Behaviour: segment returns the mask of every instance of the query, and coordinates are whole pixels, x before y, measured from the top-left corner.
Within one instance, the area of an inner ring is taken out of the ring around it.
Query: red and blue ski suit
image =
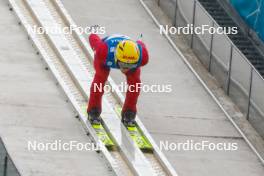
[[[98,91],[98,89],[95,89],[95,84],[100,86],[100,84],[104,86],[107,79],[109,75],[110,69],[113,68],[120,69],[116,64],[111,62],[113,55],[113,47],[116,47],[119,41],[127,39],[129,37],[119,35],[115,35],[109,36],[101,40],[97,34],[91,34],[89,37],[89,41],[92,48],[95,52],[94,57],[94,63],[95,75],[92,84],[91,83],[90,96],[87,111],[88,112],[93,108],[98,108],[101,113],[102,107],[101,108],[102,96],[105,91]],[[140,61],[137,67],[128,71],[123,74],[125,74],[128,86],[134,85],[135,86],[141,83],[140,76],[140,72],[141,67],[147,64],[149,59],[148,52],[145,45],[141,40],[136,41],[140,49]],[[136,103],[137,104],[138,97],[140,93],[140,89],[136,89],[132,91],[127,90],[125,102],[123,107],[122,112],[129,110],[137,113]],[[114,43],[112,45],[109,43]]]

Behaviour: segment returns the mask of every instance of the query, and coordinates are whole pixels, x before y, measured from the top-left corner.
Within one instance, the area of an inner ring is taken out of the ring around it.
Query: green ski
[[[127,127],[127,129],[131,137],[131,138],[142,151],[147,152],[152,152],[153,150],[153,148],[151,144],[148,140],[144,135],[142,132],[142,131],[138,125],[137,126],[137,123],[135,127]],[[122,108],[118,105],[116,105],[115,110],[121,119],[121,112]]]
[[[97,125],[99,124],[91,124],[96,133],[98,137],[108,149],[114,149],[115,145],[111,138],[110,138],[103,125],[101,124]],[[87,118],[87,116],[86,107],[84,105],[83,111]]]

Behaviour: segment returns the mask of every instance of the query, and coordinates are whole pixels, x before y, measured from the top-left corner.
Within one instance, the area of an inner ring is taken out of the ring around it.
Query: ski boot
[[[124,111],[123,113],[123,110],[121,114],[122,118],[122,123],[127,127],[135,127],[136,121],[135,123],[136,112],[130,111],[131,110],[128,110]]]
[[[101,112],[100,111],[98,108],[92,108],[88,113],[87,111],[88,115],[88,120],[92,123],[90,124],[96,125],[100,125],[102,121],[100,115]]]

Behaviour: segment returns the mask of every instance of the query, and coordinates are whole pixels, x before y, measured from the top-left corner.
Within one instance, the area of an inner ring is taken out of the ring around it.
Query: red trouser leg
[[[137,112],[136,104],[137,104],[138,97],[140,94],[140,82],[141,84],[140,75],[140,69],[139,67],[136,71],[132,72],[130,72],[126,73],[127,82],[130,89],[127,90],[125,102],[123,107],[122,112],[125,112],[126,110],[130,110],[134,112]]]
[[[95,74],[93,81],[91,85],[90,92],[90,96],[87,111],[88,112],[93,108],[98,108],[101,113],[102,107],[102,95],[104,94],[104,90],[103,89],[109,75],[110,70],[107,68],[106,68],[99,63],[98,58],[96,58],[94,62]]]

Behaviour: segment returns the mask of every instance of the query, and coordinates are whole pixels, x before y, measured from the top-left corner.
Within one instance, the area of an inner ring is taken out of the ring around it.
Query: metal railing
[[[216,33],[212,34],[207,31],[203,34],[195,34],[193,33],[186,36],[190,46],[198,56],[201,61],[212,75],[217,79],[226,92],[238,106],[246,117],[263,138],[264,136],[264,79],[238,48],[233,43],[226,34],[218,34]],[[215,28],[219,27],[216,21],[211,17],[198,0],[156,0],[157,3],[170,19],[173,26],[185,26],[192,23],[195,27],[204,25],[208,25]]]
[[[1,137],[0,140],[0,176],[20,176],[20,175],[8,153],[3,143]]]

